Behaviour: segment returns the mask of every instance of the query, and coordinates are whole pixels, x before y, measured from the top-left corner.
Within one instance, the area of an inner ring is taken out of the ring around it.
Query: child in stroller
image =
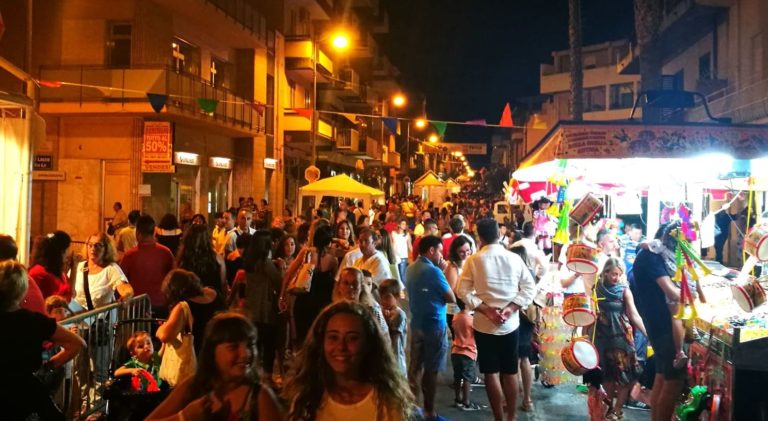
[[[136,330],[130,333],[133,327],[137,325],[145,327],[162,321],[154,319],[132,319],[119,322],[115,325],[115,354],[113,360],[113,368],[122,362],[126,362],[114,371],[114,378],[107,382],[104,397],[108,400],[107,413],[107,420],[144,420],[165,398],[169,392],[168,384],[159,379],[160,357],[154,351],[154,346],[149,330]],[[118,337],[125,337],[129,332],[130,334],[124,346],[119,345]]]
[[[141,330],[133,333],[127,342],[127,348],[131,355],[131,359],[115,371],[115,377],[128,376],[132,376],[131,389],[135,391],[158,392],[163,381],[159,378],[160,358],[158,354],[154,352],[152,340],[148,332]]]

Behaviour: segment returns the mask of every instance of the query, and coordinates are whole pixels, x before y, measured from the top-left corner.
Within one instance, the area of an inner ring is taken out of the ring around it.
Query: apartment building
[[[168,212],[182,220],[198,212],[206,216],[237,204],[240,196],[268,200],[276,217],[284,207],[294,208],[298,186],[305,184],[303,172],[310,163],[311,120],[299,115],[295,110],[318,108],[317,133],[317,163],[324,178],[334,172],[348,172],[367,182],[385,186],[397,175],[389,170],[399,166],[393,138],[377,118],[350,118],[348,112],[375,116],[388,114],[386,99],[398,86],[384,77],[396,73],[379,50],[376,38],[387,32],[388,20],[377,0],[293,0],[262,2],[251,0],[125,0],[105,2],[90,0],[41,0],[33,3],[31,32],[23,25],[9,25],[0,55],[7,57],[41,80],[39,109],[46,122],[46,138],[35,145],[34,158],[40,176],[32,188],[32,235],[63,228],[78,240],[105,228],[115,202],[120,201],[125,209],[138,209],[160,219]],[[351,50],[334,54],[322,36],[334,24],[353,31]],[[1,10],[15,22],[25,22],[27,1],[13,0]],[[14,92],[15,83],[0,76],[1,88]]]
[[[698,92],[705,96],[713,116],[717,118],[729,118],[734,123],[748,123],[763,124],[768,122],[768,35],[764,28],[768,22],[768,4],[761,0],[665,0],[661,30],[661,38],[663,67],[662,72],[669,88]],[[619,71],[623,74],[637,73],[638,50],[634,49],[620,64]],[[687,121],[705,121],[709,120],[701,101],[697,101],[697,106],[684,112],[683,119]]]

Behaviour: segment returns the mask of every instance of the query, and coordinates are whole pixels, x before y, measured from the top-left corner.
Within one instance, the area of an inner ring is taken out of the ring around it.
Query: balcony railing
[[[77,102],[81,107],[87,104],[130,104],[147,103],[146,93],[169,95],[166,105],[168,111],[197,117],[203,120],[210,120],[242,130],[253,132],[263,132],[265,125],[265,116],[261,115],[252,107],[251,102],[236,95],[228,89],[214,86],[208,81],[194,75],[174,72],[171,68],[162,66],[143,68],[116,69],[85,66],[59,68],[41,68],[41,79],[73,83],[77,86],[64,85],[59,88],[41,88],[41,102],[66,103]],[[213,115],[206,114],[199,106],[198,98],[211,99],[219,101]]]
[[[212,5],[230,17],[257,36],[261,40],[266,40],[266,34],[267,30],[266,19],[262,14],[251,5],[254,2],[247,0],[204,0],[208,3]]]

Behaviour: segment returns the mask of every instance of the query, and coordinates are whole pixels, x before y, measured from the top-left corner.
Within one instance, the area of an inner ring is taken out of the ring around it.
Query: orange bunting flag
[[[56,88],[60,88],[63,84],[59,81],[55,81],[39,80],[38,82],[41,87]]]
[[[509,103],[506,103],[505,107],[503,111],[499,125],[503,127],[514,127],[514,123],[513,121],[511,108]]]
[[[311,120],[313,111],[312,109],[304,108],[294,108],[293,111],[298,114],[306,118]]]

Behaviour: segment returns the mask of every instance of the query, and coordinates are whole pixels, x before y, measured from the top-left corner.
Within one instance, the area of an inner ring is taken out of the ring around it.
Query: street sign
[[[53,170],[53,160],[51,155],[35,155],[33,163],[33,170]]]
[[[465,155],[487,155],[487,145],[484,143],[441,143],[440,146],[445,147],[448,152],[461,152]]]

